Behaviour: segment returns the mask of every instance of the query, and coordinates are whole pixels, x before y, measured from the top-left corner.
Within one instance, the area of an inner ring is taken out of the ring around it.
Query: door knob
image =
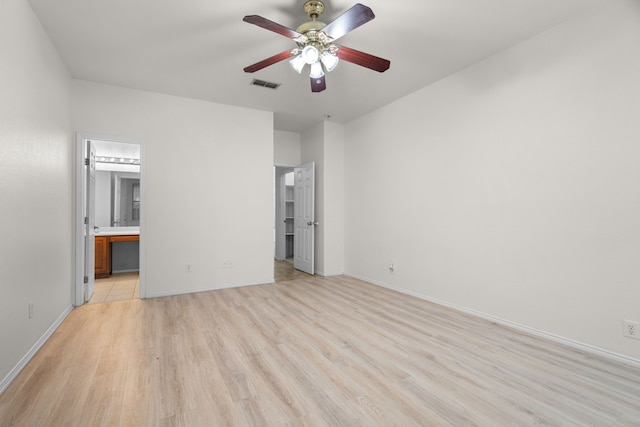
[[[310,225],[317,226],[318,226],[318,222],[316,221],[317,222],[313,222],[309,221],[311,222],[307,222],[307,225],[312,226]]]

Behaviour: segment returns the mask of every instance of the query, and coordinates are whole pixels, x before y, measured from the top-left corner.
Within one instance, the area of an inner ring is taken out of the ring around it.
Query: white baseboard
[[[0,395],[4,392],[39,350],[51,336],[74,308],[72,305],[69,305],[50,327],[45,332],[26,354],[18,363],[5,377],[0,383]]]
[[[347,276],[355,278],[375,285],[419,298],[439,305],[482,318],[543,338],[586,352],[640,368],[640,360],[603,349],[556,335],[508,320],[451,303],[381,282],[352,273],[343,273]]]
[[[147,293],[146,298],[156,298],[189,294],[194,293],[204,292],[211,291],[234,288],[248,286],[253,286],[267,284],[271,284],[275,283],[274,277],[269,279],[252,282],[248,282],[229,284],[212,286],[208,287],[199,288],[182,290],[175,290],[152,293]]]
[[[127,269],[123,270],[112,270],[111,274],[129,273],[134,272],[138,272],[141,270],[137,269]]]
[[[324,277],[328,277],[344,275],[346,273],[340,272],[322,272],[317,270],[313,272],[316,273],[314,274]]]

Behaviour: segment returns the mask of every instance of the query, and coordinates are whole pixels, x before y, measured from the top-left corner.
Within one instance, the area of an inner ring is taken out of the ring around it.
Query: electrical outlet
[[[623,335],[626,337],[640,340],[640,322],[636,322],[627,320],[623,320]]]
[[[222,268],[224,269],[228,269],[233,268],[233,262],[229,260],[223,260],[222,263]]]
[[[193,271],[193,267],[192,264],[186,264],[185,267],[185,271],[186,273],[190,273]]]
[[[389,268],[390,273],[394,273],[395,269],[395,267],[394,263],[390,263],[388,268]]]
[[[34,305],[33,301],[30,301],[28,307],[28,318],[31,319],[33,318],[34,314]]]

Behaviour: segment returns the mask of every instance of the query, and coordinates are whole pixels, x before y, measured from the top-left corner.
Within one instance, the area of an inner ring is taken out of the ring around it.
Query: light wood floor
[[[116,273],[107,278],[99,279],[95,279],[94,294],[88,303],[91,304],[120,301],[139,298],[139,272],[133,272],[131,273]],[[288,261],[274,261],[274,279],[276,283],[298,279],[312,277],[306,273],[295,269],[293,263]]]
[[[498,426],[640,426],[640,370],[516,331],[430,303],[346,277],[314,278],[164,298],[86,305],[74,310],[0,399],[0,424],[26,426]]]

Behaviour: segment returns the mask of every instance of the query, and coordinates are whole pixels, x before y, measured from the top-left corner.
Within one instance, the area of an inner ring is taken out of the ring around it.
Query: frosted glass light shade
[[[303,48],[301,55],[305,63],[309,64],[313,64],[317,62],[319,58],[319,54],[318,49],[314,46],[310,45]]]
[[[323,76],[324,76],[324,72],[322,68],[322,66],[320,62],[316,62],[312,64],[311,65],[310,77],[313,78],[319,78]]]
[[[330,72],[334,70],[337,65],[339,61],[338,57],[328,52],[324,52],[320,57],[320,59],[328,72]]]
[[[289,62],[296,72],[301,73],[302,70],[306,63],[302,57],[301,53],[295,57],[289,61]]]

